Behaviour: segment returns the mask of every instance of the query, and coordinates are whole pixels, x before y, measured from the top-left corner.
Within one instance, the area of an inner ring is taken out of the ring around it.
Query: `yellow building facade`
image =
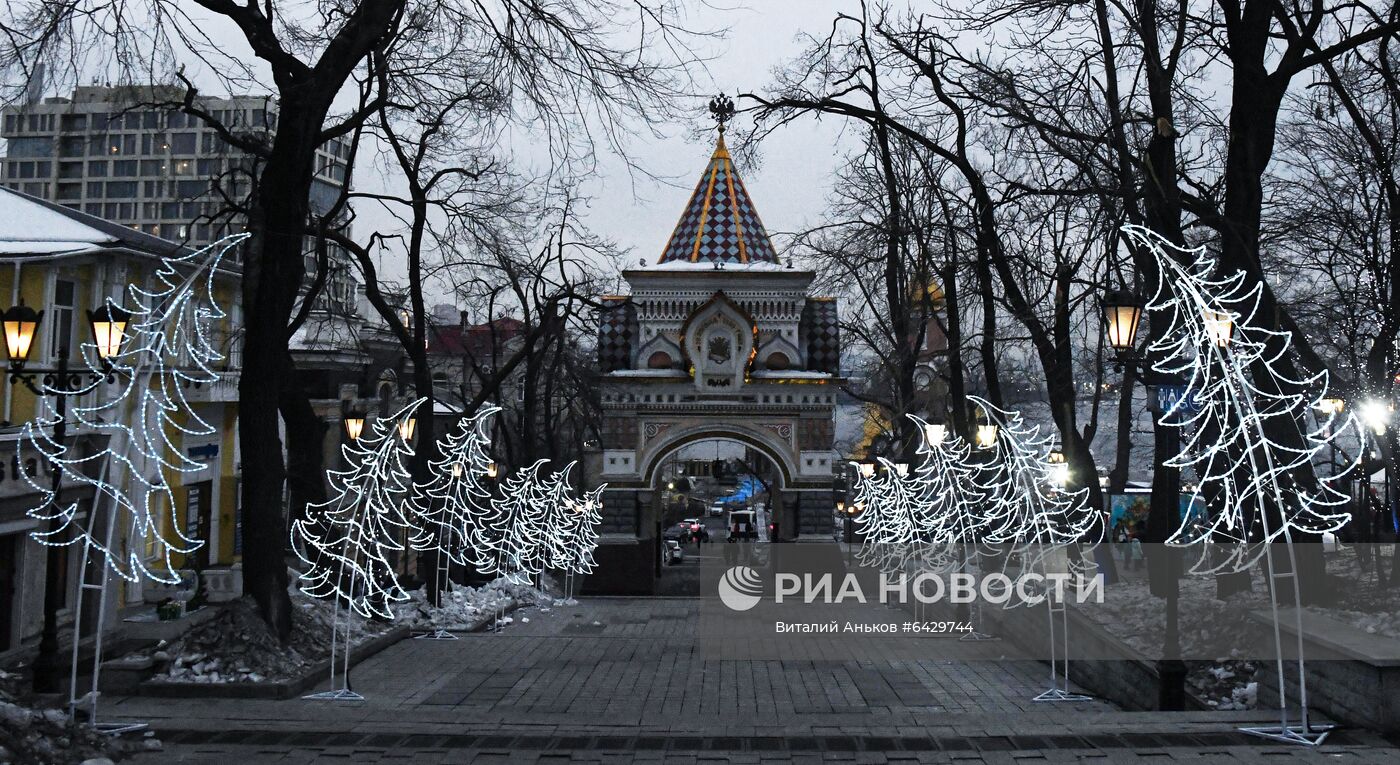
[[[39,382],[67,350],[70,369],[86,372],[81,346],[93,341],[87,313],[108,301],[131,308],[130,284],[149,290],[157,288],[156,272],[165,257],[189,253],[179,245],[15,192],[0,190],[0,298],[9,306],[24,305],[43,313],[24,370]],[[148,477],[158,472],[173,496],[173,506],[153,508],[164,538],[173,538],[175,529],[206,542],[196,554],[174,557],[174,566],[221,569],[239,561],[239,470],[237,440],[237,375],[240,325],[238,259],[232,251],[226,255],[214,282],[214,298],[225,315],[206,329],[225,358],[213,366],[216,380],[195,385],[184,381],[152,379],[151,384],[180,385],[190,413],[177,412],[163,429],[166,441],[164,460],[133,460],[133,468]],[[30,643],[39,631],[44,583],[44,549],[29,536],[39,525],[27,513],[45,500],[33,484],[48,485],[52,475],[21,441],[22,427],[44,413],[37,396],[24,383],[5,376],[0,408],[0,533],[0,653]],[[80,426],[70,415],[65,444],[84,453],[101,452],[107,436]],[[63,502],[78,501],[81,513],[92,499],[93,487],[80,481],[63,480]],[[120,392],[120,381],[69,399],[69,406],[93,406]],[[151,588],[114,578],[122,583],[121,603],[133,603],[151,596]],[[81,546],[70,546],[66,585],[75,589],[80,581]],[[153,536],[120,541],[123,550],[142,549],[148,556],[156,552]],[[204,465],[198,470],[173,470],[163,466],[187,461]],[[212,427],[207,435],[189,425],[191,413]],[[93,582],[101,572],[90,565],[86,579]]]

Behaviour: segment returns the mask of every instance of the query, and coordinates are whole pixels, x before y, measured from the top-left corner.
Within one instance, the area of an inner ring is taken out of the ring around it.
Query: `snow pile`
[[[396,622],[405,623],[418,630],[442,630],[474,631],[491,623],[499,616],[522,607],[537,606],[543,607],[560,603],[547,592],[551,583],[546,579],[544,592],[532,586],[500,578],[479,587],[465,587],[450,583],[442,594],[442,606],[434,609],[428,602],[425,588],[411,592],[409,601],[392,605]],[[501,625],[512,623],[507,616],[500,621]]]
[[[284,645],[268,630],[251,598],[244,597],[226,604],[218,615],[191,630],[167,647],[150,655],[166,666],[153,677],[159,681],[190,683],[275,682],[299,677],[330,656],[332,607],[330,602],[295,594],[292,598],[292,633]],[[338,616],[341,636],[348,618],[353,643],[357,645],[386,632],[392,625],[364,619],[341,609]]]
[[[128,753],[161,749],[160,742],[153,738],[138,740],[125,740],[99,733],[88,727],[71,723],[64,712],[59,710],[34,710],[6,701],[0,701],[0,763],[23,763],[27,765],[68,765],[101,758],[116,759]]]

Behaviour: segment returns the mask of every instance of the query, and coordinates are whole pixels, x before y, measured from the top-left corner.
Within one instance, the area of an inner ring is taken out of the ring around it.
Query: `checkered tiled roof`
[[[663,263],[673,261],[746,263],[751,262],[778,263],[778,259],[761,221],[734,167],[721,134],[711,159],[684,211],[659,261]]]

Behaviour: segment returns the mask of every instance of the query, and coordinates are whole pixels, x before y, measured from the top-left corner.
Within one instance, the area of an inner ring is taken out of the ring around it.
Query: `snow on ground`
[[[272,682],[298,677],[330,656],[332,606],[330,602],[310,598],[298,592],[292,595],[292,634],[285,646],[267,629],[251,598],[241,598],[224,605],[220,614],[195,627],[167,647],[153,651],[152,657],[166,666],[154,676],[159,681],[195,683]],[[348,620],[352,643],[358,645],[389,630],[393,624],[368,620],[341,610],[339,614],[339,640],[343,640]]]
[[[21,675],[0,670],[0,763],[19,763],[39,765],[79,763],[89,760],[120,759],[125,753],[160,750],[160,741],[150,737],[135,740],[118,738],[96,732],[84,726],[70,723],[65,712],[57,709],[37,710],[25,706],[23,696],[28,686],[27,678]]]
[[[548,612],[548,606],[556,602],[548,592],[552,583],[546,580],[544,591],[533,586],[501,579],[476,587],[469,587],[452,584],[444,591],[440,608],[433,608],[428,604],[425,588],[411,592],[409,602],[397,603],[392,606],[396,622],[407,624],[415,630],[447,630],[470,631],[478,629],[509,612],[525,606],[541,606],[541,611]],[[506,616],[502,623],[509,624]]]

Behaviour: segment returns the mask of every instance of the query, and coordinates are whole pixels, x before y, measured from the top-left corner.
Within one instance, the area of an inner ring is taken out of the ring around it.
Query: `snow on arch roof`
[[[682,262],[709,263],[780,263],[753,203],[734,167],[721,133],[718,138],[714,152],[657,263]]]

